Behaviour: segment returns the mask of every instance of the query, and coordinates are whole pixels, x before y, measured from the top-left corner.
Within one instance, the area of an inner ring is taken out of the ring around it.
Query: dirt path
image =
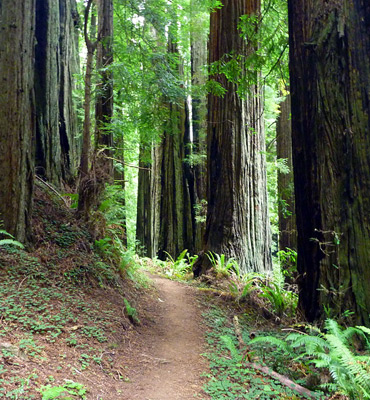
[[[201,322],[201,311],[197,303],[194,289],[172,281],[155,276],[151,276],[158,291],[153,301],[154,305],[148,310],[151,317],[149,324],[139,329],[140,335],[139,343],[132,346],[133,350],[132,357],[135,361],[134,365],[130,365],[129,369],[133,372],[130,376],[130,382],[127,386],[127,391],[124,398],[128,400],[188,400],[196,398],[207,399],[201,389],[204,382],[199,376],[207,369],[206,363],[200,355],[204,350],[204,334]]]

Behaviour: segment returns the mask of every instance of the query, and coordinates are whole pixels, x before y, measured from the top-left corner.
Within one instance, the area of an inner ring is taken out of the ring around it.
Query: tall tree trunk
[[[96,101],[96,138],[95,138],[97,149],[101,148],[102,152],[98,149],[99,168],[103,169],[106,181],[113,177],[113,163],[112,159],[113,137],[111,126],[114,102],[113,101],[113,75],[110,67],[113,62],[113,0],[98,0],[98,11],[99,21],[98,25],[99,39],[97,51],[97,67],[100,79],[98,83]]]
[[[96,40],[96,17],[92,9],[94,5],[94,0],[89,0],[85,8],[84,19],[84,37],[87,50],[84,95],[84,111],[83,138],[81,156],[79,175],[78,200],[78,213],[88,221],[91,210],[97,196],[96,181],[94,174],[94,164],[91,165],[91,170],[90,172],[91,138],[91,115],[92,79],[94,64],[94,57],[98,43],[98,37]],[[88,22],[91,17],[90,30],[90,38],[88,32]]]
[[[123,132],[118,132],[118,137],[115,137],[114,144],[114,157],[116,160],[118,165],[114,169],[114,183],[120,186],[122,191],[122,196],[120,199],[119,203],[121,207],[122,217],[119,223],[123,231],[121,239],[123,246],[127,248],[128,243],[127,232],[127,219],[126,206],[125,187],[126,183],[125,176],[125,166],[124,143],[124,137]]]
[[[151,154],[152,150],[147,148],[149,146],[142,142],[140,146],[139,162],[138,187],[137,208],[136,239],[138,243],[138,252],[143,256],[154,257],[155,253],[153,247],[154,234],[153,229],[153,221],[154,215],[153,202],[154,200],[151,193],[152,187],[152,177],[154,166],[151,160]]]
[[[206,141],[207,131],[207,99],[203,89],[207,80],[207,75],[205,69],[208,60],[207,49],[207,33],[202,27],[204,15],[200,11],[196,1],[192,0],[191,5],[191,21],[192,27],[190,41],[191,39],[191,73],[192,95],[191,99],[192,113],[192,125],[193,139],[192,137],[193,165],[192,171],[194,178],[193,188],[194,196],[193,205],[195,215],[194,246],[195,252],[199,252],[204,246],[203,240],[205,231],[206,203],[206,163],[207,145]]]
[[[370,325],[370,238],[369,234],[370,220],[370,106],[369,102],[370,82],[370,6],[367,0],[326,1],[324,5],[319,0],[289,0],[289,9],[292,105],[293,149],[298,236],[298,269],[301,276],[299,303],[309,320],[317,319],[325,308],[331,317],[348,310],[353,310],[359,323]]]
[[[207,223],[205,236],[206,250],[224,254],[228,257],[235,257],[238,261],[242,272],[271,270],[270,228],[268,214],[265,157],[263,153],[265,149],[263,117],[263,102],[261,92],[257,85],[251,85],[245,100],[237,93],[238,85],[227,80],[226,76],[219,74],[214,79],[228,90],[223,97],[209,95],[208,134],[208,204]],[[241,38],[238,28],[241,15],[260,14],[260,0],[225,0],[222,8],[211,14],[210,51],[210,63],[216,62],[223,58],[225,62],[230,61],[229,54],[246,56],[255,50],[253,46],[248,48],[245,40]]]
[[[75,139],[77,131],[76,115],[72,103],[73,74],[78,72],[78,40],[76,36],[76,26],[78,19],[76,4],[74,0],[36,0],[36,35],[37,43],[35,53],[35,87],[36,109],[36,172],[59,187],[62,179],[68,179],[74,176],[77,156]]]
[[[158,254],[160,258],[165,259],[167,251],[172,257],[177,257],[182,250],[187,249],[193,253],[193,231],[192,210],[188,182],[186,178],[184,169],[185,149],[186,112],[185,99],[181,106],[173,103],[169,103],[169,119],[161,145],[162,158],[161,165],[161,199],[159,221],[160,226],[158,244]]]
[[[62,28],[60,38],[60,80],[59,103],[59,129],[62,159],[62,179],[65,181],[75,180],[78,170],[81,152],[81,142],[77,135],[79,128],[76,111],[76,106],[73,101],[73,91],[76,87],[76,83],[74,77],[80,70],[79,53],[79,32],[77,28],[80,23],[80,17],[78,14],[76,0],[60,0],[60,23]]]
[[[19,241],[29,240],[34,168],[32,139],[35,131],[34,116],[34,76],[35,14],[35,0],[0,0],[0,30],[1,34],[0,47],[0,80],[1,84],[0,101],[0,164],[1,168],[0,181],[0,220],[3,228],[15,236]]]
[[[289,169],[289,173],[278,172],[278,203],[279,225],[279,250],[284,250],[287,248],[297,250],[297,237],[295,211],[294,186],[292,150],[291,103],[290,95],[288,95],[280,105],[280,114],[277,123],[276,139],[277,147],[277,159],[286,159],[286,165]]]
[[[91,148],[91,92],[94,57],[97,45],[97,41],[95,40],[96,28],[96,17],[91,10],[93,6],[93,0],[89,0],[86,6],[84,16],[84,37],[87,50],[87,55],[84,88],[84,113],[83,136],[80,167],[80,180],[86,178],[89,172],[89,168]],[[89,39],[88,30],[88,23],[90,16],[91,11],[91,34]],[[79,200],[79,209],[82,208],[81,196],[84,193],[80,193]],[[80,183],[80,190],[81,188],[81,181]]]

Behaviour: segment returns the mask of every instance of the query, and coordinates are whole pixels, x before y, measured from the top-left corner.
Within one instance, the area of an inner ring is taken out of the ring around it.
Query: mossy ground
[[[33,232],[34,236],[31,250],[27,252],[12,246],[1,246],[0,251],[0,398],[25,400],[30,399],[41,399],[40,387],[62,387],[71,381],[81,384],[86,390],[67,395],[73,398],[115,399],[123,392],[127,377],[124,354],[126,345],[135,329],[125,314],[124,298],[134,307],[139,291],[130,280],[124,278],[116,266],[105,261],[93,252],[93,239],[86,226],[81,225],[74,213],[52,194],[37,188],[34,207]]]

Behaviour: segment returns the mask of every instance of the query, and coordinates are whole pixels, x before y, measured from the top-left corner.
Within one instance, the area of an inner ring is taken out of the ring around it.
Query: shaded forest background
[[[88,225],[95,241],[107,240],[107,226],[120,237],[122,244],[148,257],[175,258],[185,249],[200,256],[194,266],[195,276],[211,268],[210,252],[236,259],[242,273],[271,271],[277,255],[297,252],[297,270],[290,278],[299,286],[299,305],[308,320],[347,314],[358,323],[369,326],[370,296],[369,196],[370,190],[369,130],[370,50],[370,6],[363,0],[326,1],[324,6],[318,1],[244,0],[206,1],[194,0],[150,1],[1,0],[0,5],[0,27],[2,34],[0,45],[0,149],[0,216],[4,230],[31,248],[34,244],[31,220],[36,181],[53,187],[75,211],[76,217]]]

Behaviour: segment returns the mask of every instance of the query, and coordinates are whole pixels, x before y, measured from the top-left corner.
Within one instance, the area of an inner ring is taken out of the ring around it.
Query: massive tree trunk
[[[279,250],[284,250],[288,248],[296,250],[297,246],[297,235],[295,213],[294,184],[293,169],[292,148],[291,109],[291,100],[289,94],[280,105],[280,114],[277,123],[276,139],[277,147],[277,159],[286,159],[286,165],[289,169],[289,173],[278,172],[278,203],[279,225]]]
[[[192,208],[188,184],[184,170],[185,146],[184,138],[185,134],[186,117],[185,100],[181,106],[173,103],[168,103],[169,111],[169,120],[162,140],[161,147],[162,158],[160,175],[161,177],[161,198],[159,220],[158,256],[165,260],[167,251],[173,257],[177,257],[182,250],[187,249],[193,253],[193,231]]]
[[[77,121],[72,102],[73,74],[78,73],[78,40],[76,26],[78,22],[77,6],[75,0],[36,0],[36,31],[35,68],[36,127],[36,172],[56,185],[60,185],[62,180],[68,180],[75,175],[78,156],[77,151],[79,147],[76,142],[77,126]]]
[[[34,62],[35,0],[0,0],[0,30],[1,34],[0,47],[0,80],[1,84],[0,99],[0,164],[1,168],[0,181],[0,221],[2,228],[15,235],[18,240],[23,241],[29,238],[30,230],[32,192],[34,169],[32,139],[35,131],[34,122]]]
[[[320,0],[289,0],[293,142],[293,149],[298,237],[298,267],[301,278],[299,303],[310,321],[319,317],[324,307],[331,317],[347,310],[355,311],[358,322],[370,325],[370,235],[370,116],[369,94],[370,90],[370,6],[367,0],[326,1],[324,5]]]
[[[263,117],[263,102],[260,89],[257,85],[251,83],[244,99],[237,93],[239,84],[230,82],[224,75],[218,74],[214,79],[228,90],[223,97],[209,95],[208,134],[208,204],[207,223],[205,236],[206,250],[224,254],[228,257],[235,257],[238,261],[242,272],[270,270],[271,266],[270,233],[268,214],[265,157],[263,153],[265,149]],[[225,62],[230,61],[231,54],[243,58],[255,50],[253,45],[248,46],[245,40],[241,38],[238,26],[242,15],[260,14],[260,0],[224,0],[224,6],[211,14],[210,53],[210,63],[216,62],[223,58]],[[242,73],[244,67],[241,60]]]

